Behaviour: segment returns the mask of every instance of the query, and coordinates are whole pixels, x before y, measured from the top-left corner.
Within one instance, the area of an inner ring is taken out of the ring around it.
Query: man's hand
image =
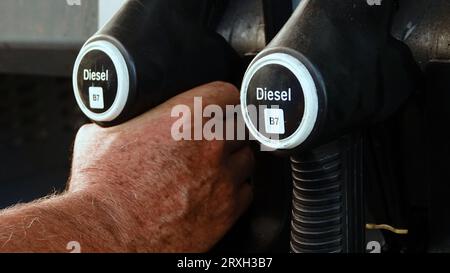
[[[171,117],[172,107],[181,104],[193,107],[194,97],[202,97],[204,105],[215,104],[222,107],[239,104],[239,93],[233,86],[223,83],[213,83],[195,89],[180,95],[147,113],[125,124],[111,128],[102,128],[96,125],[85,125],[78,133],[75,144],[71,178],[65,198],[60,198],[52,204],[52,199],[35,204],[34,207],[40,206],[67,207],[69,202],[75,203],[64,214],[70,214],[68,222],[78,223],[73,232],[75,237],[85,251],[162,252],[198,252],[207,251],[217,243],[249,205],[251,199],[252,189],[246,181],[252,171],[253,155],[249,147],[244,142],[232,141],[174,141],[171,135],[171,128],[176,119]],[[25,206],[17,209],[17,213],[12,209],[0,215],[0,251],[2,246],[2,220],[8,217],[10,226],[14,222],[11,218],[21,213],[30,215],[32,208]],[[48,220],[43,217],[51,217],[51,213],[44,212],[39,218],[40,224]],[[77,210],[83,210],[90,215],[86,221]],[[77,232],[91,233],[90,236],[76,236]],[[58,251],[53,249],[42,249],[42,251]],[[5,245],[12,244],[12,238]],[[59,234],[47,234],[55,237]],[[16,249],[21,252],[28,249]],[[110,244],[104,248],[100,246]]]

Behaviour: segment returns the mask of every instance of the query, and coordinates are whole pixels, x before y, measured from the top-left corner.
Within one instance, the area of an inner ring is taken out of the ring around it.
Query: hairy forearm
[[[100,199],[85,193],[79,192],[50,197],[30,204],[20,205],[0,212],[0,252],[68,252],[67,247],[69,242],[78,242],[82,252],[123,252],[128,251],[127,239],[122,228],[124,219],[119,219]]]
[[[186,239],[188,235],[203,238],[196,233],[206,234],[211,231],[189,229],[185,227],[186,222],[196,221],[196,217],[191,217],[186,204],[181,210],[174,207],[165,205],[163,199],[159,197],[152,198],[158,202],[152,202],[150,197],[145,204],[134,199],[135,193],[123,194],[118,194],[109,187],[97,189],[92,187],[83,190],[50,197],[26,204],[18,205],[0,212],[0,253],[53,253],[70,252],[73,243],[80,246],[80,251],[84,253],[163,252],[202,252],[208,250],[209,246],[200,239],[194,243]],[[149,211],[148,217],[142,217],[138,211]],[[162,196],[167,194],[160,193],[156,195]]]
[[[212,248],[226,233],[250,204],[252,195],[252,188],[246,181],[251,174],[254,160],[252,151],[244,142],[228,141],[174,141],[171,132],[172,125],[177,119],[171,115],[174,106],[185,105],[195,113],[193,97],[202,97],[203,106],[218,105],[223,108],[239,103],[239,91],[227,83],[212,83],[182,94],[143,115],[126,123],[105,129],[92,124],[83,126],[78,133],[74,147],[71,178],[66,194],[0,211],[0,252],[66,252],[68,242],[79,242],[82,252],[204,252]],[[183,122],[186,128],[194,128],[189,113]]]

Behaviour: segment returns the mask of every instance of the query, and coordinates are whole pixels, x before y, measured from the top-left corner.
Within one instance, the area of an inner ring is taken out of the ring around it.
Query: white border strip
[[[80,52],[75,63],[72,78],[74,92],[77,103],[84,114],[93,121],[102,122],[110,122],[117,118],[122,112],[128,100],[130,83],[129,73],[127,64],[119,49],[111,43],[107,41],[100,40],[88,44],[83,47]],[[87,54],[94,50],[98,50],[103,52],[111,58],[115,67],[117,75],[117,94],[114,102],[110,109],[103,113],[95,113],[89,110],[83,102],[79,91],[78,82],[78,72],[81,62]]]
[[[288,150],[296,148],[304,142],[310,135],[317,121],[319,108],[317,90],[313,77],[305,65],[295,57],[284,53],[272,53],[258,60],[249,67],[244,77],[241,92],[241,108],[244,119],[250,132],[260,143],[269,148],[277,150]],[[305,105],[304,114],[302,121],[298,129],[290,137],[280,140],[276,140],[270,139],[260,133],[252,122],[248,112],[247,95],[250,82],[256,73],[262,68],[273,64],[280,65],[285,67],[293,73],[299,81],[303,89]]]
[[[126,2],[128,0],[98,0],[98,29],[100,29],[113,17]]]

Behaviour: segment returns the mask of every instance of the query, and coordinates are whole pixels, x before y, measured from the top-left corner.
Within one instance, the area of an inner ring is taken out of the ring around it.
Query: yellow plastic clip
[[[366,229],[373,230],[386,230],[394,233],[400,235],[407,235],[409,231],[406,229],[398,229],[386,224],[379,224],[381,225],[375,224],[366,224]]]

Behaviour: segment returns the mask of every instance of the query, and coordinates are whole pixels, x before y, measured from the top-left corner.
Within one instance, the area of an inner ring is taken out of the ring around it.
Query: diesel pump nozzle
[[[411,54],[403,45],[392,38],[389,33],[391,18],[394,11],[394,1],[384,1],[378,6],[368,5],[366,0],[340,1],[314,0],[303,0],[289,21],[264,51],[257,56],[247,70],[242,84],[241,101],[243,116],[251,135],[262,144],[280,153],[291,154],[292,173],[294,184],[291,235],[291,251],[296,252],[363,252],[364,224],[364,205],[362,201],[362,150],[361,137],[357,132],[374,122],[382,120],[397,110],[409,96],[412,90],[414,64]],[[256,109],[256,118],[253,114],[251,109]]]
[[[75,63],[73,74],[73,87],[77,103],[85,115],[93,121],[103,126],[112,126],[126,121],[146,111],[183,91],[205,83],[219,80],[232,81],[234,66],[239,62],[239,58],[225,40],[214,31],[214,25],[220,16],[222,0],[191,0],[187,1],[177,0],[129,0],[110,22],[85,43]]]

